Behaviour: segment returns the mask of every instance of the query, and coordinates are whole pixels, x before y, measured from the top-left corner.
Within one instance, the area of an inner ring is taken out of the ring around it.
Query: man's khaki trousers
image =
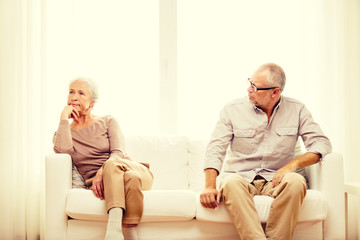
[[[272,182],[268,182],[264,179],[255,180],[251,183],[247,182],[244,178],[237,174],[232,174],[225,177],[222,181],[220,187],[220,193],[227,209],[231,216],[241,240],[261,240],[265,239],[278,240],[291,240],[297,222],[299,211],[306,193],[306,181],[302,176],[296,173],[287,173],[284,177],[279,185],[274,188],[272,186]],[[270,210],[268,220],[266,225],[265,234],[263,229],[254,204],[253,195],[266,195],[274,198]]]
[[[143,195],[141,191],[151,189],[153,181],[153,176],[148,167],[135,161],[124,159],[108,159],[103,165],[103,177],[104,193],[107,212],[114,207],[118,207],[124,209],[124,214],[122,222],[125,224],[139,224],[143,213]],[[89,189],[91,187],[92,179],[88,179],[86,182]]]

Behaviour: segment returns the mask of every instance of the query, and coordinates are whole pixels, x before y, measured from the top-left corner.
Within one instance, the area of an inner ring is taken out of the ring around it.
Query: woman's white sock
[[[123,230],[124,238],[126,240],[138,240],[138,235],[137,231],[138,227],[133,227],[125,228],[124,226]]]
[[[123,240],[124,238],[122,232],[122,222],[123,212],[122,208],[111,208],[109,212],[109,216],[108,220],[106,233],[105,238],[105,240]]]

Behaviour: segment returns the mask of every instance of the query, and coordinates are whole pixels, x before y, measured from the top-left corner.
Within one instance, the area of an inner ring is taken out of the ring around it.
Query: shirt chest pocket
[[[255,129],[234,129],[234,135],[235,137],[246,138],[250,138],[254,137],[256,132]]]
[[[295,146],[297,141],[298,135],[298,128],[294,127],[278,127],[280,128],[276,128],[276,134],[278,135],[278,139],[274,141],[276,144],[275,149],[283,153],[292,154],[295,150]]]
[[[298,129],[293,127],[283,127],[279,128],[276,128],[276,133],[280,136],[290,136],[297,135]]]
[[[255,152],[258,147],[258,145],[256,142],[256,130],[254,129],[234,129],[233,133],[234,137],[231,146],[233,152],[238,152],[244,154],[250,154]]]

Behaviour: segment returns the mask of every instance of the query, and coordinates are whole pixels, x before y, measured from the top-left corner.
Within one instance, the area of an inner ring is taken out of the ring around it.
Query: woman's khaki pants
[[[242,240],[289,240],[291,239],[297,222],[299,211],[306,193],[306,181],[302,176],[296,173],[287,173],[279,185],[273,189],[272,182],[268,182],[264,179],[255,180],[251,183],[247,182],[244,178],[237,174],[232,174],[225,177],[222,181],[220,187],[220,192],[225,205],[231,216],[239,235]],[[263,229],[254,204],[253,195],[264,195],[273,197],[274,199],[271,206],[265,232],[265,234]]]
[[[108,159],[103,165],[103,177],[104,193],[107,212],[112,208],[117,207],[124,209],[123,224],[139,224],[143,213],[143,197],[142,190],[150,190],[153,182],[153,176],[148,167],[140,163],[131,160],[123,159]],[[86,183],[89,189],[92,183],[92,179],[88,179]]]

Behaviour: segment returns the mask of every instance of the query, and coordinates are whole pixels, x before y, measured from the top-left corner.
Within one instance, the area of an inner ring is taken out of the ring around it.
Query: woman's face
[[[84,115],[91,112],[91,109],[94,104],[94,102],[92,99],[89,88],[87,83],[79,80],[76,80],[70,85],[68,97],[68,105],[72,105],[80,114],[80,115]]]

